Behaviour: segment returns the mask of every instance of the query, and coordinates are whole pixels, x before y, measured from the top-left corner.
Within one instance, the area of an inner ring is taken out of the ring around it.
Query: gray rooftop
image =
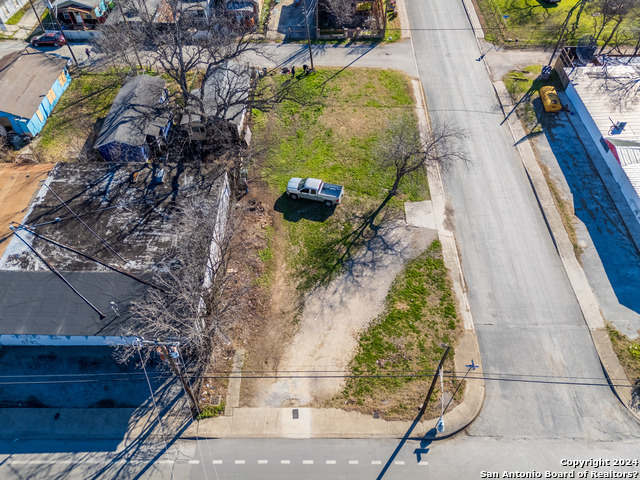
[[[167,103],[161,103],[166,83],[162,78],[148,75],[140,75],[130,79],[121,87],[103,124],[95,144],[95,148],[114,142],[122,143],[135,146],[141,146],[145,144],[147,135],[157,136],[160,128],[166,126],[169,116]]]
[[[73,248],[119,268],[141,279],[150,281],[159,264],[176,244],[181,223],[179,202],[193,196],[204,196],[219,199],[227,176],[218,168],[206,165],[201,168],[189,166],[164,165],[164,178],[162,184],[154,180],[158,171],[145,164],[72,164],[60,163],[54,168],[46,182],[54,192],[127,262],[121,262],[68,211],[44,185],[35,198],[22,224],[30,225],[39,235]],[[14,235],[0,261],[0,334],[80,335],[99,336],[122,335],[122,325],[132,320],[128,308],[131,301],[143,293],[148,286],[135,279],[112,270],[42,238],[38,238],[22,229],[18,234],[26,240],[82,294],[106,316],[102,319]],[[121,316],[116,316],[110,304],[113,300]],[[130,183],[133,172],[138,172],[137,182]]]
[[[209,77],[203,87],[204,92],[202,97],[205,113],[210,121],[224,120],[239,126],[245,110],[250,88],[250,75],[244,66],[228,63],[217,68]],[[198,110],[192,105],[185,109],[186,113],[182,120],[183,124],[195,119],[199,119]],[[197,89],[191,93],[200,98],[201,89]]]
[[[122,334],[124,325],[131,326],[130,302],[144,293],[144,285],[132,279],[116,274],[104,272],[67,272],[63,275],[84,296],[105,315],[104,320],[53,273],[42,271],[20,272],[0,271],[0,284],[4,293],[0,298],[0,333],[11,335],[58,335],[117,336]],[[111,301],[115,302],[119,317],[111,307]]]
[[[0,110],[21,117],[29,119],[34,115],[43,98],[49,91],[62,73],[68,61],[64,58],[38,51],[29,47],[24,50],[12,53],[0,58]]]

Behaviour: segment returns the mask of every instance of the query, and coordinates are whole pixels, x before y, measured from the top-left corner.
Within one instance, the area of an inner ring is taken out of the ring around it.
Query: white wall
[[[19,10],[27,3],[27,0],[7,0],[0,8],[0,20],[5,23],[8,20]],[[6,30],[4,24],[2,30]]]
[[[636,218],[640,223],[640,198],[623,169],[611,151],[606,151],[601,142],[603,137],[584,104],[574,86],[570,83],[566,88],[565,93],[572,103],[576,112],[580,117],[610,170],[622,193],[630,207]]]

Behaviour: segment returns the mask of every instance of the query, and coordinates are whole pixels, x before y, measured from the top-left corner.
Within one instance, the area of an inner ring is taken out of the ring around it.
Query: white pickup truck
[[[300,198],[323,202],[328,206],[339,205],[344,194],[344,188],[339,185],[324,183],[322,180],[310,178],[301,178],[295,177],[289,180],[287,187],[287,194],[294,200]]]

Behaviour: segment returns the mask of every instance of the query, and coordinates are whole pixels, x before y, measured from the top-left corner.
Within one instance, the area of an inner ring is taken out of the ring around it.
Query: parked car
[[[63,35],[57,31],[53,33],[46,33],[38,37],[34,37],[31,41],[31,45],[38,47],[39,46],[52,46],[59,47],[65,45],[66,41]]]
[[[294,200],[300,198],[323,202],[328,206],[333,206],[339,204],[344,194],[344,188],[339,185],[325,183],[321,180],[312,178],[301,178],[295,177],[289,180],[287,187],[287,194]]]

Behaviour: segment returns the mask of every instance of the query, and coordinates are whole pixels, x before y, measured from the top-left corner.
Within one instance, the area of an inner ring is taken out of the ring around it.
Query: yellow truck
[[[562,105],[555,89],[553,86],[544,86],[539,91],[543,106],[546,112],[557,112],[562,109]]]

